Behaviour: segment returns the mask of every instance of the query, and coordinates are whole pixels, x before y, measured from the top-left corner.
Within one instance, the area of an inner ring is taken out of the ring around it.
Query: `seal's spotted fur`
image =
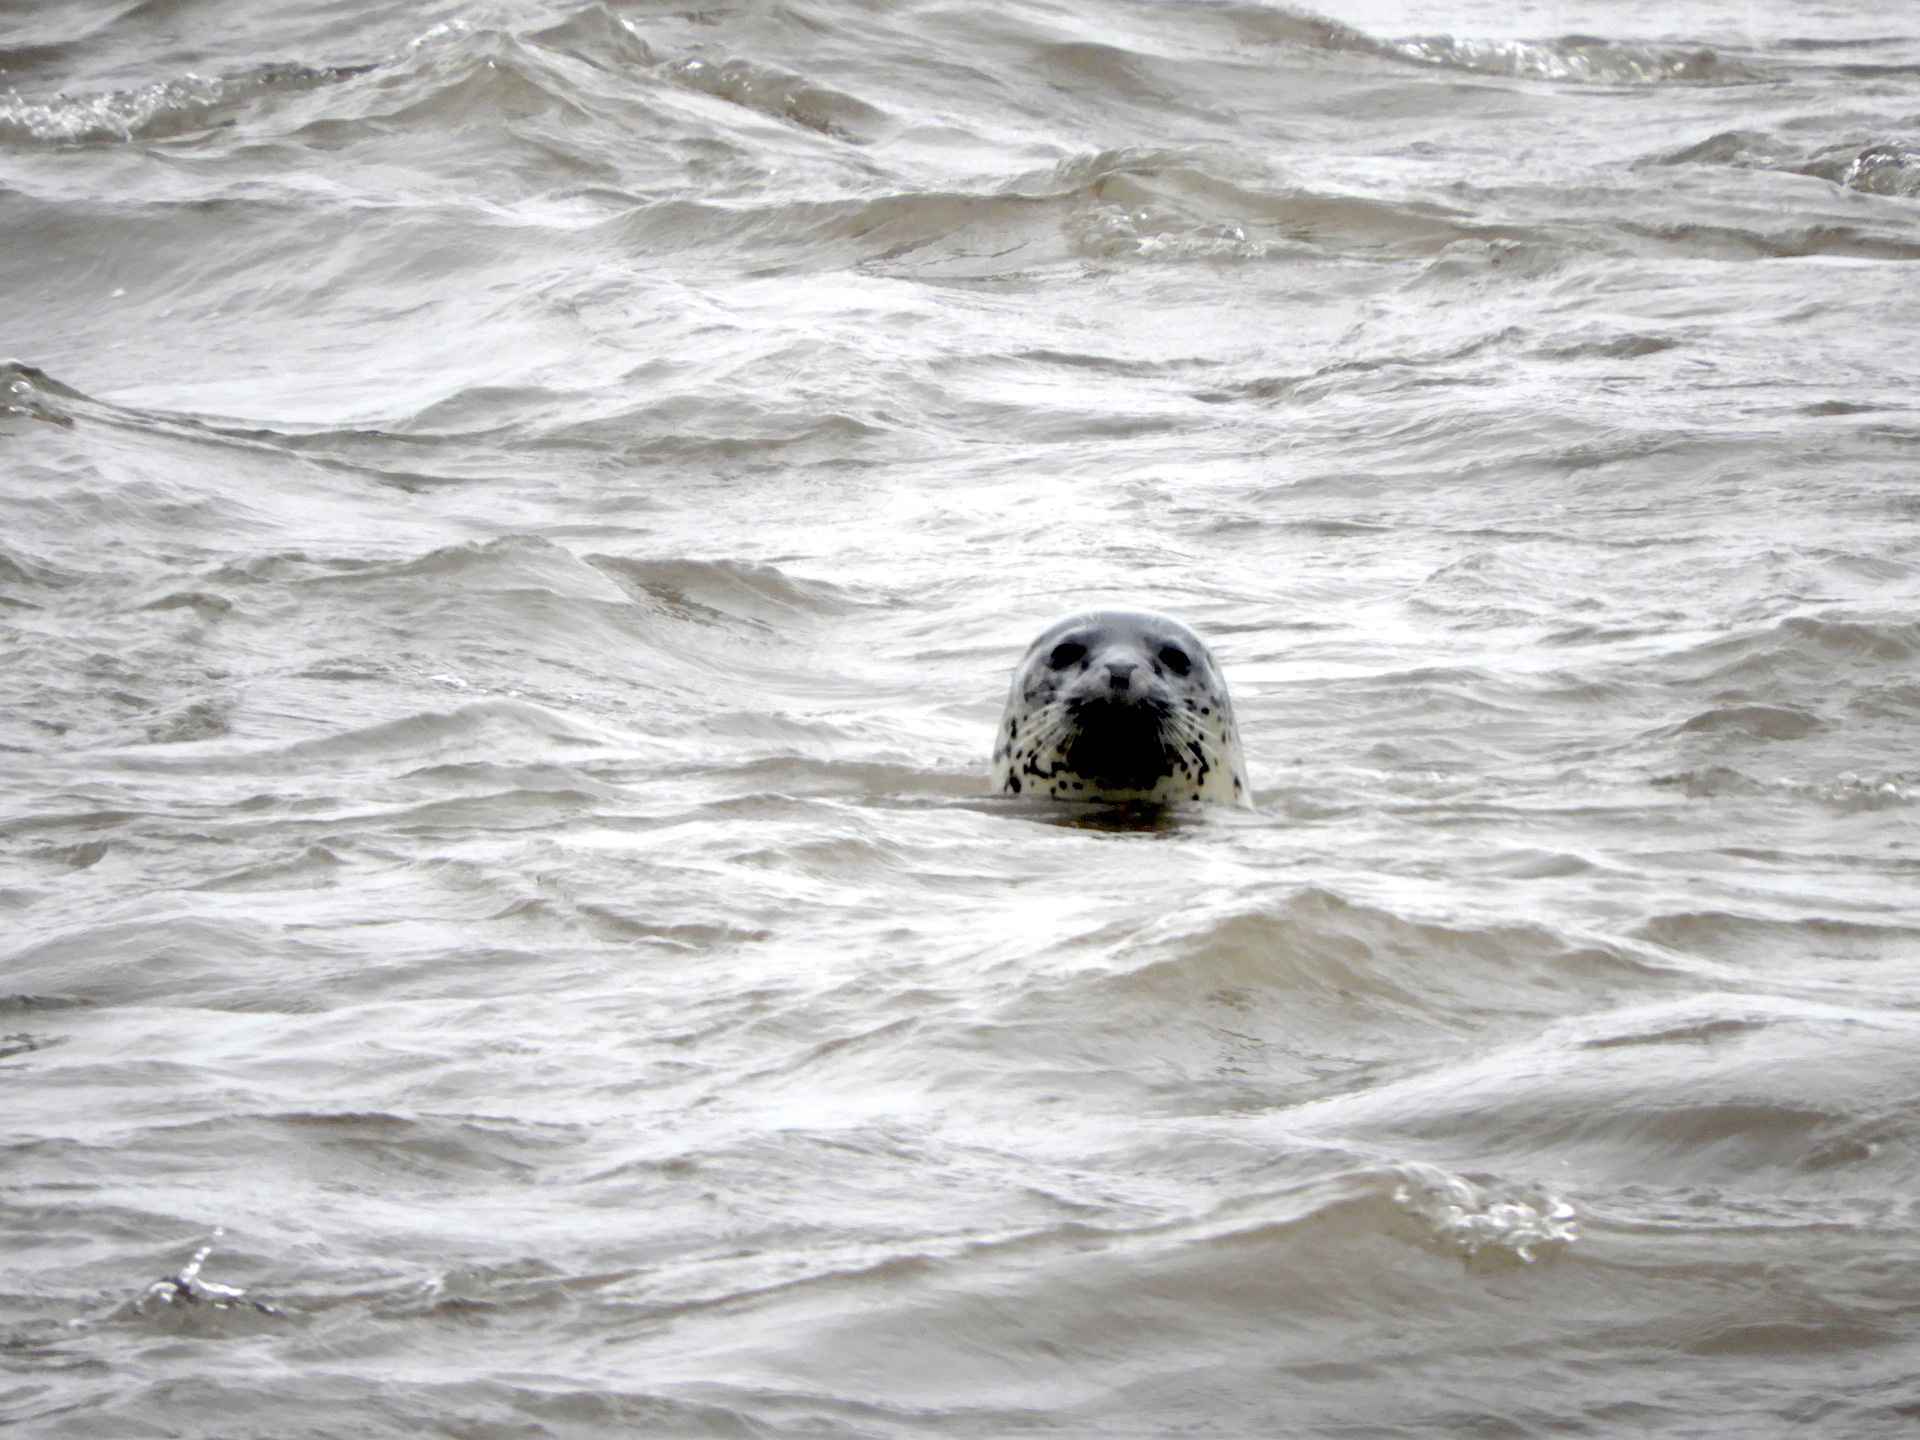
[[[1145,612],[1105,611],[1072,616],[1051,626],[1033,643],[1016,672],[994,752],[994,779],[1008,793],[1072,800],[1157,804],[1193,800],[1252,805],[1226,687],[1206,646],[1189,628],[1170,618]]]

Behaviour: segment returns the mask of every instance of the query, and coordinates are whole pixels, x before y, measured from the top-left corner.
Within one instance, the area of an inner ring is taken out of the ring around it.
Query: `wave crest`
[[[1712,86],[1751,84],[1764,80],[1764,75],[1707,47],[1641,44],[1574,35],[1551,41],[1488,41],[1441,35],[1381,43],[1379,50],[1387,56],[1414,63],[1516,78],[1617,86],[1683,85]]]
[[[1473,1261],[1501,1253],[1528,1264],[1579,1240],[1578,1217],[1573,1205],[1549,1193],[1501,1185],[1483,1185],[1432,1166],[1412,1163],[1402,1166],[1406,1176],[1393,1191],[1394,1204],[1429,1227],[1435,1242]]]
[[[1821,179],[1861,193],[1900,198],[1920,197],[1920,145],[1897,138],[1856,138],[1810,150],[1805,145],[1762,132],[1737,130],[1717,133],[1704,140],[1652,158],[1651,163],[1661,165],[1701,164],[1737,169],[1772,171]]]
[[[169,138],[212,128],[227,122],[234,111],[266,96],[312,90],[368,71],[372,66],[315,66],[273,62],[222,76],[186,75],[129,89],[32,99],[10,89],[0,93],[0,142],[31,146],[69,147]]]

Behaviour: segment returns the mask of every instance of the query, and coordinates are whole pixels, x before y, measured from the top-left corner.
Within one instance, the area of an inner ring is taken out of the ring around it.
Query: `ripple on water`
[[[1914,45],[1833,6],[1609,3],[1601,33],[1559,1],[1412,24],[1233,1],[1058,0],[1043,7],[454,3],[208,4],[18,6],[0,26],[0,320],[29,350],[0,367],[0,903],[4,965],[3,1422],[58,1435],[864,1436],[1905,1434],[1916,1412],[1916,1008],[1914,414]],[[1145,824],[986,796],[985,754],[1010,667],[1039,617],[1104,602],[1166,608],[1220,637],[1264,808]]]

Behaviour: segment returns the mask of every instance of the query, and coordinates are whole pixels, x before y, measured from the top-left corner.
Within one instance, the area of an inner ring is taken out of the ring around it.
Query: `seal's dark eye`
[[[1048,665],[1055,670],[1063,669],[1085,658],[1087,650],[1084,645],[1074,642],[1063,642],[1055,647],[1048,657]]]
[[[1191,667],[1191,659],[1184,651],[1175,646],[1169,645],[1161,648],[1157,657],[1163,665],[1177,676],[1185,677],[1189,674]]]

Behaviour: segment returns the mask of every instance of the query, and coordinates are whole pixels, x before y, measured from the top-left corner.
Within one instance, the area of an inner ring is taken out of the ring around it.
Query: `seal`
[[[1052,624],[1034,641],[1016,669],[992,760],[997,788],[1011,794],[1105,803],[1155,804],[1200,801],[1251,806],[1252,800],[1226,685],[1205,643],[1180,621],[1148,612],[1113,610],[1076,614]]]

